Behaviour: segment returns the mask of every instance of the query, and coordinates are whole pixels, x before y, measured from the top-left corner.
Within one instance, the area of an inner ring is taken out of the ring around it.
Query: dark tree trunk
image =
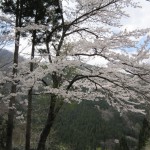
[[[63,100],[59,100],[57,96],[58,95],[52,94],[50,96],[50,103],[49,110],[46,123],[40,135],[40,138],[38,144],[37,150],[45,150],[46,141],[50,132],[56,117],[63,104]],[[60,84],[61,80],[62,79],[58,76],[57,75],[55,71],[52,76],[53,84],[53,88],[58,88]],[[56,106],[56,101],[59,101],[60,103],[60,104]]]
[[[28,101],[27,116],[26,131],[26,135],[25,146],[25,150],[30,150],[30,146],[31,134],[31,124],[32,110],[32,87],[28,92]]]
[[[14,112],[15,114],[14,109],[11,109],[15,101],[15,97],[13,97],[10,99],[9,106],[8,117],[7,128],[6,143],[6,150],[12,150],[12,139],[13,133],[14,119]],[[13,85],[12,86],[11,92],[17,93],[16,92],[16,87],[17,86]]]
[[[28,92],[28,101],[27,116],[26,131],[26,137],[25,146],[25,150],[30,150],[31,133],[32,116],[32,90],[33,92],[32,86],[31,88]],[[31,56],[31,60],[34,58],[35,46],[36,34],[36,30],[34,30],[33,33],[32,47]],[[34,65],[31,61],[30,65],[30,71],[32,72],[34,68]]]
[[[40,137],[38,144],[37,150],[45,150],[45,146],[47,138],[49,134],[54,121],[55,117],[54,111],[56,102],[56,96],[55,95],[51,95],[51,97],[49,111],[46,123],[44,128],[43,129],[41,134]]]
[[[14,116],[15,112],[14,107],[13,109],[15,103],[16,97],[17,96],[12,96],[10,99],[9,105],[8,116],[7,128],[6,131],[7,129],[6,142],[6,150],[11,150],[13,149],[12,146],[13,133],[14,121]],[[13,75],[12,80],[14,80],[14,76],[17,74],[17,70],[16,68],[18,64],[18,60],[19,46],[20,36],[20,32],[18,31],[16,31],[15,38],[15,48],[14,53],[13,64],[15,64],[14,68],[13,66],[13,72],[12,70]],[[15,26],[17,27],[21,27],[21,13],[22,9],[21,11],[22,6],[19,0],[17,0],[16,3],[17,8],[16,15],[16,21]],[[14,83],[12,83],[11,92],[15,94],[16,92],[16,84]]]

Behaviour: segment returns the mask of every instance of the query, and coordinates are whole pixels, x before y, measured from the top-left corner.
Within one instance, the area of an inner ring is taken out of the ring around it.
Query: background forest
[[[47,149],[54,150],[107,150],[105,149],[112,150],[139,150],[145,147],[147,142],[150,137],[150,129],[149,118],[148,113],[146,119],[144,115],[130,112],[125,113],[121,115],[117,110],[107,104],[104,100],[95,102],[83,100],[79,105],[75,100],[72,104],[65,103],[61,109],[56,119],[51,132],[47,141]],[[43,122],[45,122],[48,109],[49,100],[49,96],[45,95],[43,96],[33,96],[33,103],[32,126],[32,134],[31,145],[32,149],[36,149],[37,140],[43,126]],[[21,118],[20,115],[15,122],[14,135],[13,137],[14,141],[14,150],[20,150],[24,148],[25,142],[24,140],[25,136],[24,134],[25,130],[25,118]],[[5,149],[6,139],[7,113],[7,108],[1,103],[0,132],[0,143],[1,149]],[[7,71],[11,64],[6,63],[13,57],[12,53],[6,50],[1,50],[0,55],[0,60],[4,60],[1,62],[1,66],[6,65],[3,69]],[[26,110],[26,106],[20,107],[16,108],[21,111],[25,116]],[[4,91],[6,91],[10,88],[10,84],[7,84]],[[21,57],[20,60],[22,61],[25,59]]]

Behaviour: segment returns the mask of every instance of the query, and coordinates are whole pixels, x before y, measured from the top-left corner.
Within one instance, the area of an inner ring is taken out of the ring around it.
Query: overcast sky
[[[143,8],[126,8],[127,13],[131,16],[130,17],[122,18],[122,21],[121,22],[123,26],[122,27],[123,29],[127,29],[129,31],[136,29],[149,28],[150,28],[150,2],[148,2],[145,0],[134,0],[132,1],[139,2],[142,7]],[[104,59],[103,58],[100,62],[100,59],[99,58],[95,58],[93,62],[93,60],[88,61],[88,63],[96,65],[101,64],[102,66],[107,64],[105,63],[108,62]]]
[[[145,0],[134,0],[134,1],[138,2],[137,1],[141,3],[139,4],[143,7],[141,8],[135,8],[137,9],[132,8],[128,8],[126,9],[128,14],[130,15],[130,18],[123,18],[122,21],[123,24],[125,29],[126,27],[129,30],[131,30],[139,28],[149,28],[150,26],[150,2],[149,2]]]

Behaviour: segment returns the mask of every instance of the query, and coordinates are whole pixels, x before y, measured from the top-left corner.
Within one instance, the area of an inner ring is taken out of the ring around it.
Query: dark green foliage
[[[96,133],[99,133],[100,127],[102,124],[101,116],[97,114],[99,113],[98,112],[93,105],[91,109],[88,103],[86,106],[84,103],[82,103],[78,105],[75,104],[71,106],[68,105],[64,106],[64,109],[57,120],[55,126],[56,129],[61,142],[68,144],[66,145],[71,145],[72,149],[78,149],[82,150],[90,148],[90,149],[94,149],[95,146],[98,145],[98,140],[97,142],[98,137],[95,136],[102,136],[101,134],[97,135],[99,134],[96,135]]]
[[[112,149],[116,150],[117,146],[118,146],[114,141],[115,139],[119,139],[121,143],[120,143],[122,150],[124,150],[128,147],[126,139],[121,137],[128,135],[129,132],[131,136],[135,137],[135,133],[131,131],[130,127],[122,117],[120,117],[120,114],[106,103],[105,101],[99,102],[84,101],[79,104],[73,103],[75,104],[65,104],[59,114],[55,122],[54,127],[55,134],[54,137],[58,140],[57,144],[63,143],[65,145],[70,146],[70,150],[94,150],[99,147],[109,148],[111,145]],[[97,109],[97,106],[100,106],[100,109]],[[107,114],[106,116],[103,114]],[[102,112],[104,111],[105,113]]]
[[[6,123],[5,119],[1,116],[0,117],[0,149],[3,150],[5,148],[6,142]]]
[[[52,128],[51,133],[47,141],[47,148],[51,148],[51,150],[60,150],[62,146],[68,150],[94,150],[99,147],[104,148],[109,150],[111,146],[112,150],[128,150],[127,148],[134,150],[138,143],[131,141],[125,137],[129,136],[134,139],[138,139],[138,130],[133,130],[131,125],[135,126],[135,122],[136,123],[140,124],[142,116],[137,114],[129,113],[123,116],[121,116],[115,109],[110,106],[104,101],[96,102],[88,101],[84,101],[79,104],[75,102],[71,104],[64,104],[58,115]],[[33,122],[33,133],[38,135],[41,131],[43,124],[46,120],[46,113],[48,109],[49,100],[50,100],[48,95],[46,96],[39,96],[34,97]],[[120,142],[120,144],[115,143],[115,139],[118,139]],[[128,120],[130,123],[129,125]]]
[[[150,137],[150,126],[149,122],[145,117],[143,120],[143,125],[139,135],[139,141],[138,150],[140,150],[145,147],[147,141]]]
[[[0,0],[1,6],[0,4],[0,8],[4,13],[8,14],[6,13],[11,14],[15,14],[17,9],[16,8],[16,2],[13,1],[15,0],[3,0],[5,1],[1,0]]]
[[[35,132],[39,132],[37,131],[41,132],[42,126],[46,120],[47,114],[48,109],[50,101],[49,95],[45,96],[34,96],[33,99],[33,107],[34,105],[33,110],[33,118],[32,116],[33,120],[32,118],[33,130]]]
[[[129,150],[129,149],[126,138],[124,137],[123,137],[120,139],[119,148],[118,150]]]

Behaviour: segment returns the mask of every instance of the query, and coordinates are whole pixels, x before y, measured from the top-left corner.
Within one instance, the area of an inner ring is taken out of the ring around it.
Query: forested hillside
[[[53,131],[50,139],[48,142],[50,146],[57,150],[61,147],[65,149],[76,150],[80,149],[81,150],[89,150],[87,149],[94,150],[100,148],[104,149],[113,150],[127,150],[126,148],[136,150],[138,146],[139,133],[141,129],[142,125],[143,115],[131,113],[126,113],[121,116],[120,117],[120,113],[110,106],[104,101],[98,102],[84,101],[79,104],[75,103],[73,104],[64,104],[54,124]],[[39,131],[36,124],[40,125],[44,120],[43,115],[44,117],[44,112],[42,111],[47,105],[40,99],[40,109],[35,108],[35,112],[36,112],[35,116],[43,118],[42,120],[35,121],[34,127],[35,131]],[[124,143],[127,143],[127,148],[126,146]],[[41,107],[41,104],[43,104],[43,107]],[[122,142],[123,139],[123,144]]]
[[[138,145],[138,141],[140,130],[142,126],[142,121],[144,117],[143,115],[131,113],[125,113],[121,115],[117,110],[107,104],[104,100],[92,102],[93,101],[85,101],[85,100],[79,104],[75,102],[71,104],[65,103],[62,108],[57,117],[53,127],[53,132],[49,135],[50,137],[47,143],[47,147],[51,147],[52,150],[68,149],[69,150],[88,150],[88,149],[92,150],[100,148],[104,149],[115,150],[120,150],[121,147],[123,150],[127,150],[127,147],[132,150],[136,149]],[[33,105],[33,123],[32,136],[33,134],[32,141],[32,147],[35,148],[37,138],[41,131],[43,124],[46,120],[46,113],[48,109],[49,96],[34,96]],[[15,134],[14,136],[16,148],[23,148],[24,144],[24,133],[25,127],[23,121],[16,121],[17,126],[15,130]],[[1,144],[2,148],[5,144],[6,128],[5,116],[3,119],[3,113],[7,113],[7,110],[1,102],[0,108],[1,106],[1,129],[0,133],[1,137]],[[7,64],[8,60],[11,60],[13,56],[12,53],[6,50],[3,50],[0,55],[4,59],[0,65]],[[12,63],[10,63],[4,67],[2,71],[8,71]],[[25,112],[24,108],[20,108],[23,113]],[[9,85],[7,85],[6,89],[9,90]],[[123,141],[123,145],[121,142],[119,145],[119,141]],[[48,82],[48,76],[45,80]],[[21,58],[22,61],[26,59]],[[17,145],[21,145],[18,147]]]

